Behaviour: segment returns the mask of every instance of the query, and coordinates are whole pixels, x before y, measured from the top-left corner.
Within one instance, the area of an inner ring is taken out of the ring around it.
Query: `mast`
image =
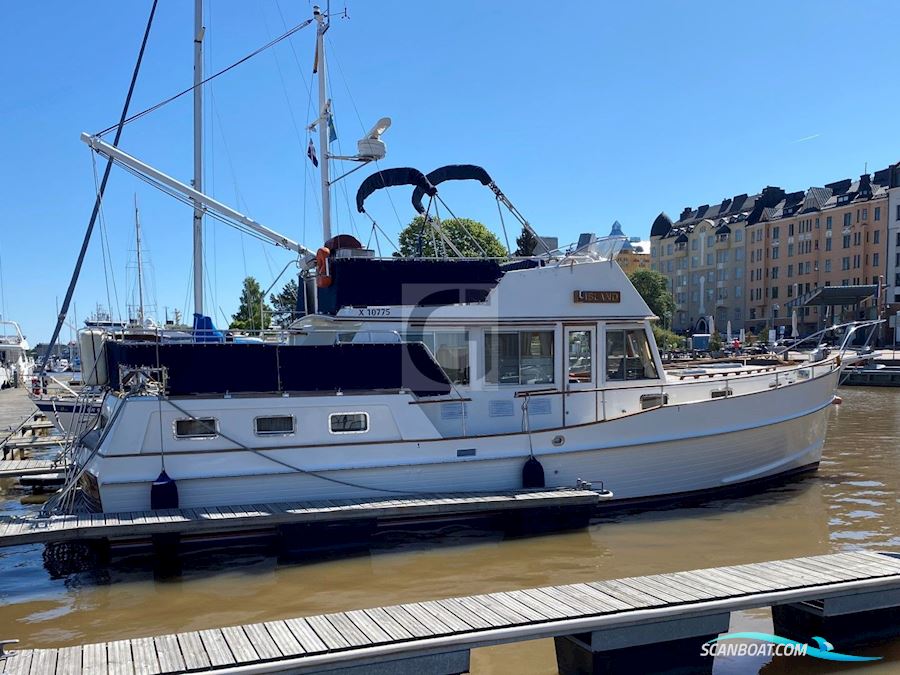
[[[193,186],[196,191],[202,192],[202,171],[203,167],[202,140],[202,107],[203,54],[202,43],[204,34],[202,0],[195,0],[194,27],[193,127]],[[193,277],[194,313],[203,314],[203,287],[202,228],[203,208],[199,201],[194,200],[193,225]]]
[[[331,207],[329,177],[329,151],[330,117],[329,103],[327,98],[326,61],[324,42],[324,36],[329,26],[328,17],[322,14],[320,9],[316,4],[313,8],[313,15],[317,23],[316,62],[316,71],[318,76],[319,120],[319,147],[321,155],[320,169],[321,179],[323,230],[323,242],[331,239]]]
[[[142,258],[141,231],[137,198],[136,193],[134,197],[135,207],[135,224],[136,246],[137,270],[138,300],[139,298],[138,313],[138,318],[142,328],[144,325],[144,309],[143,290],[142,267]]]

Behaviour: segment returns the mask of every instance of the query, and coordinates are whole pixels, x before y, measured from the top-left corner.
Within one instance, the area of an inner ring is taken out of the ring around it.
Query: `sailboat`
[[[76,490],[94,510],[109,512],[447,492],[483,492],[591,486],[614,493],[613,502],[668,498],[746,485],[815,469],[821,458],[828,416],[842,366],[839,356],[773,370],[748,368],[668,378],[653,336],[654,315],[615,261],[592,243],[565,251],[540,250],[523,259],[457,256],[430,207],[443,180],[476,179],[513,213],[521,215],[484,169],[467,165],[444,166],[427,174],[412,168],[378,170],[360,183],[356,210],[366,215],[366,200],[379,189],[412,187],[414,209],[424,214],[422,236],[442,245],[442,257],[380,258],[350,235],[331,232],[329,163],[339,160],[329,150],[325,43],[330,16],[313,9],[319,84],[319,149],[323,205],[322,246],[306,247],[204,194],[197,179],[189,186],[92,135],[81,136],[95,151],[194,202],[195,280],[201,280],[197,222],[205,210],[218,213],[299,256],[303,266],[298,307],[305,314],[291,326],[285,344],[223,344],[209,323],[191,344],[112,340],[99,330],[81,333],[84,380],[103,399],[98,421],[67,449],[73,460],[66,487],[46,508],[65,509]],[[385,157],[384,118],[358,143],[358,155],[341,159],[364,166]],[[197,316],[202,318],[202,285],[194,291]]]
[[[20,328],[19,324],[14,321],[0,319],[0,388],[17,387],[25,383],[26,379],[32,372],[35,362],[29,352],[30,348],[28,343]]]

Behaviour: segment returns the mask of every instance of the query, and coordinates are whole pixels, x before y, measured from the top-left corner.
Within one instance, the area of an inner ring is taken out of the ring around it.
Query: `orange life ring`
[[[332,278],[330,274],[329,258],[330,252],[329,248],[323,246],[318,249],[316,253],[316,283],[318,288],[328,288],[332,283]]]

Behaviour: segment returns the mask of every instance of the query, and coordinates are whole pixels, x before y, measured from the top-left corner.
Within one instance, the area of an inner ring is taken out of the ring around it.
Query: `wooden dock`
[[[24,459],[22,460],[0,460],[0,478],[16,478],[25,476],[45,474],[61,470],[61,466],[56,464],[50,460],[38,460]]]
[[[23,650],[10,653],[0,671],[54,675],[122,673],[152,675],[183,672],[322,673],[327,672],[414,675],[444,675],[468,672],[470,649],[533,639],[555,638],[559,670],[565,674],[591,672],[599,660],[628,656],[620,668],[601,672],[665,672],[641,662],[656,652],[660,664],[672,664],[674,641],[692,641],[699,645],[727,630],[731,611],[770,607],[847,620],[859,633],[872,617],[895,636],[900,632],[898,621],[885,621],[880,613],[900,607],[900,559],[887,554],[856,552],[512,591],[428,601],[237,626],[52,649]],[[811,641],[779,617],[776,613],[776,632],[794,639]],[[827,637],[839,652],[848,642],[832,632],[812,632]],[[709,672],[702,666],[689,672]],[[819,624],[809,630],[826,630]],[[712,657],[704,657],[710,669]]]
[[[97,539],[145,538],[160,534],[203,535],[278,528],[283,526],[322,523],[348,523],[354,521],[379,521],[491,515],[518,511],[554,509],[581,510],[586,514],[599,502],[601,495],[593,490],[560,489],[556,490],[532,490],[485,494],[430,494],[401,498],[377,498],[198,508],[40,517],[34,515],[0,517],[0,547],[28,544]],[[47,473],[46,465],[38,473]]]

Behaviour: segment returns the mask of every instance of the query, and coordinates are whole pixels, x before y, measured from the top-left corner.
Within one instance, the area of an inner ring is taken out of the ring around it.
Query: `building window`
[[[881,211],[880,207],[875,207],[873,216],[874,215],[873,219],[875,222],[880,221],[880,215]]]
[[[707,246],[710,247],[714,246],[715,240],[714,236],[710,234],[707,238]]]
[[[771,268],[771,277],[772,279],[776,279],[778,278],[779,270],[779,266],[775,266]]]
[[[794,253],[794,244],[788,244],[788,257],[793,257]]]
[[[771,290],[771,298],[774,299],[778,299],[779,287],[777,286],[773,286]]]
[[[691,250],[696,251],[698,250],[699,246],[699,240],[695,238],[691,242]]]
[[[851,238],[850,234],[845,234],[847,235],[843,235],[842,244],[843,248],[849,248],[851,244]]]
[[[743,231],[739,229],[737,230],[736,230],[734,234],[734,238],[735,242],[742,242],[743,238]]]
[[[843,223],[844,227],[848,227],[851,226],[852,222],[852,213],[848,212],[844,214],[843,219]]]
[[[842,258],[842,268],[841,266],[842,271],[845,271],[850,269],[850,258],[851,257],[847,256]]]
[[[873,243],[875,244],[879,244],[880,242],[880,230],[874,230],[873,235]]]
[[[820,229],[820,219],[821,218],[817,217],[815,219],[815,227],[816,229]]]
[[[793,277],[793,264],[789,264],[787,267],[787,277],[789,278]]]
[[[553,331],[523,331],[519,332],[485,333],[485,378],[488,383],[497,384],[546,384],[554,382],[554,348]]]
[[[644,330],[608,330],[606,334],[606,381],[618,381],[648,379],[658,379],[658,374],[649,343]]]
[[[176,420],[174,430],[176,439],[209,439],[217,437],[218,433],[218,424],[216,418],[192,418]]]
[[[868,209],[863,207],[862,212],[862,221],[865,222],[868,220]]]
[[[896,220],[900,220],[900,205],[897,205],[896,210]]]
[[[826,243],[825,248],[826,252],[832,250],[832,240],[830,237],[826,239]]]
[[[293,415],[280,415],[276,416],[255,417],[254,421],[254,429],[256,434],[261,436],[274,435],[288,435],[293,434],[295,430],[294,419]]]
[[[831,259],[825,259],[824,264],[824,271],[828,273],[832,271],[832,263]]]
[[[832,227],[832,216],[827,216],[826,219],[826,229],[831,231]]]
[[[369,414],[365,412],[329,413],[329,429],[332,434],[343,434],[364,433],[369,430]]]
[[[775,241],[779,239],[780,231],[780,227],[775,225],[772,229],[772,237]]]
[[[777,246],[773,246],[772,248],[771,257],[773,260],[778,259],[779,255],[779,247]]]
[[[879,253],[873,253],[872,264],[873,267],[879,267],[880,259]]]
[[[789,226],[789,236],[793,236],[794,234],[794,223],[790,223]]]

